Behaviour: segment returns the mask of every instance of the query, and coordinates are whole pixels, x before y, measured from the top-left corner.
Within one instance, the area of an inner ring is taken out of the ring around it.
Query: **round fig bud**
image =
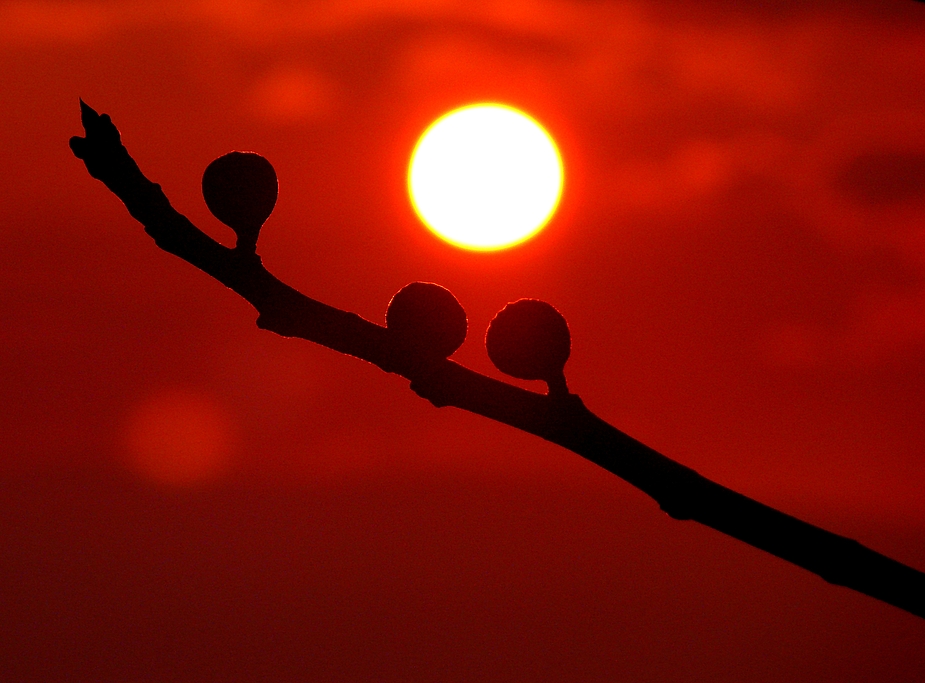
[[[429,356],[449,357],[459,348],[465,339],[467,331],[467,318],[464,310],[454,295],[445,288],[434,283],[414,282],[402,288],[390,301],[386,316],[387,327],[403,344]]]
[[[272,165],[263,157],[256,153],[234,151],[220,157],[209,164],[204,173],[202,181],[202,192],[208,208],[217,219],[234,230],[237,236],[236,248],[249,251],[255,250],[260,229],[273,210],[278,196],[278,180]]]
[[[485,341],[489,358],[498,369],[507,374],[520,379],[546,381],[551,392],[563,389],[565,385],[563,370],[570,353],[570,335],[568,326],[563,316],[551,304],[535,299],[522,299],[505,306],[492,320],[487,331]]]

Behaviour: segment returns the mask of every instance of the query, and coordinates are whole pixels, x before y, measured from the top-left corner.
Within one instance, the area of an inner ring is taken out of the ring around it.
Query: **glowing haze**
[[[555,143],[542,126],[529,116],[513,108],[497,104],[477,104],[454,110],[440,118],[424,132],[413,151],[408,174],[409,193],[416,212],[427,227],[443,239],[459,247],[476,250],[494,250],[513,246],[532,236],[545,226],[555,211],[561,195],[563,179],[562,161]]]
[[[78,97],[112,116],[140,167],[195,224],[230,247],[235,236],[211,215],[200,193],[202,173],[209,162],[233,149],[259,151],[279,174],[280,198],[260,237],[259,251],[269,271],[308,296],[382,323],[390,297],[414,279],[448,286],[469,315],[469,334],[455,360],[504,380],[485,353],[483,335],[494,313],[523,296],[546,300],[566,315],[575,347],[566,367],[570,391],[611,424],[726,486],[922,569],[925,564],[925,2],[872,0],[679,3],[666,0],[404,1],[0,0],[0,159],[0,548],[0,681],[320,681],[607,681],[717,683],[925,681],[925,622],[694,524],[674,521],[617,477],[551,443],[456,409],[436,409],[398,378],[324,348],[257,329],[254,310],[225,287],[157,247],[119,201],[69,153],[67,139],[80,133]],[[423,227],[407,197],[408,163],[420,135],[444,113],[479,101],[514,104],[545,126],[560,149],[566,174],[562,200],[546,228],[515,248],[482,253],[454,247]]]

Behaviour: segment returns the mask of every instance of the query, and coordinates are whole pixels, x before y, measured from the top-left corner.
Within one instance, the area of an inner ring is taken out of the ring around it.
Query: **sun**
[[[486,251],[502,249],[520,243],[534,235],[546,225],[558,206],[563,187],[563,165],[557,146],[547,131],[529,115],[506,105],[485,103],[467,106],[452,111],[439,118],[423,133],[412,154],[408,174],[408,189],[415,211],[428,228],[447,242],[466,249]]]

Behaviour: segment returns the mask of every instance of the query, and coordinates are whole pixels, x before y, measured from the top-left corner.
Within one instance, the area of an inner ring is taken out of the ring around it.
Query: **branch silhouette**
[[[81,101],[81,119],[86,135],[69,140],[73,153],[84,162],[91,176],[103,182],[120,199],[161,249],[182,258],[238,293],[258,310],[257,326],[284,336],[302,338],[356,357],[410,380],[410,388],[437,407],[454,406],[518,428],[564,447],[606,469],[652,497],[674,519],[696,521],[815,573],[831,584],[845,586],[925,618],[925,574],[861,545],[857,541],[823,530],[720,485],[642,444],[594,415],[566,386],[563,369],[571,345],[567,326],[554,307],[529,298],[509,305],[494,318],[486,338],[490,358],[501,371],[518,378],[546,380],[550,393],[539,394],[484,376],[447,359],[465,339],[465,313],[449,291],[428,283],[414,283],[402,289],[390,303],[385,327],[309,298],[277,279],[265,269],[256,251],[257,233],[276,202],[276,177],[268,163],[256,154],[232,153],[213,162],[204,175],[203,189],[209,209],[239,235],[236,248],[227,248],[209,237],[173,208],[159,186],[146,178],[123,145],[113,122]]]

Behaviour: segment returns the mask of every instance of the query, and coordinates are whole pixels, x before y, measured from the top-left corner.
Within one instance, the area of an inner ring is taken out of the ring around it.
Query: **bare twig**
[[[591,413],[577,396],[566,392],[559,383],[549,395],[531,392],[474,372],[450,360],[425,354],[401,341],[392,330],[304,296],[269,273],[252,249],[229,249],[212,240],[172,207],[159,186],[147,180],[129,154],[108,115],[100,115],[81,101],[82,121],[87,137],[73,137],[69,145],[94,178],[99,179],[124,202],[130,214],[139,221],[160,248],[180,257],[226,285],[253,305],[259,313],[256,325],[284,336],[300,337],[367,361],[410,380],[412,390],[438,407],[455,406],[512,426],[562,446],[612,472],[652,497],[674,519],[697,521],[815,573],[832,584],[846,586],[925,618],[925,575],[856,542],[801,521],[711,481],[624,434]]]

